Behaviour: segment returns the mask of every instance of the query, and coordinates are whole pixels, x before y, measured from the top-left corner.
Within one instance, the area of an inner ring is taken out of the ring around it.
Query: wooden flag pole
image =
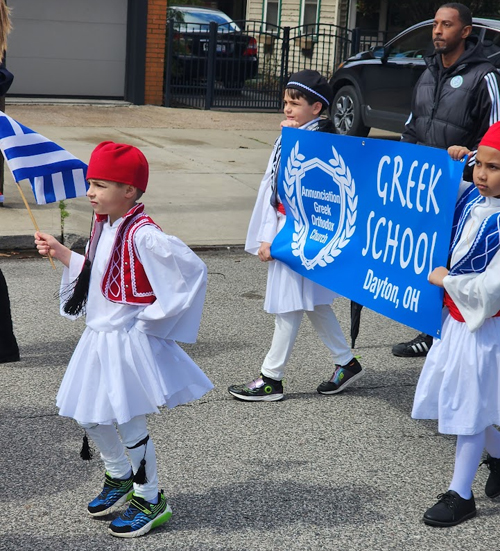
[[[19,183],[16,182],[17,186],[17,187],[22,198],[25,206],[31,219],[36,231],[40,233],[40,230],[32,212],[32,211],[26,199],[21,187]],[[48,257],[51,264],[54,270],[56,270],[56,267],[54,262],[53,259],[50,254],[50,250],[49,249]]]

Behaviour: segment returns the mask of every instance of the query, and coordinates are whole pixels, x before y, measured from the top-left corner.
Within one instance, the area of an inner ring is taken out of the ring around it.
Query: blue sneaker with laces
[[[126,479],[118,479],[112,478],[106,471],[104,486],[100,494],[88,504],[88,510],[89,514],[95,517],[104,516],[109,514],[132,498],[133,494],[133,475]]]
[[[134,495],[126,511],[109,524],[109,531],[113,536],[129,538],[141,536],[147,533],[152,529],[157,527],[168,521],[172,515],[172,511],[166,500],[162,490],[158,495],[158,503],[154,504]]]

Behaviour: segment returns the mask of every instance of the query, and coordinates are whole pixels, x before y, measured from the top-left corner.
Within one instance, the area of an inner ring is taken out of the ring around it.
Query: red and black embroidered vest
[[[144,204],[138,204],[126,213],[116,235],[110,259],[101,282],[101,289],[104,297],[112,302],[135,305],[140,304],[152,304],[156,299],[142,264],[138,257],[134,242],[134,237],[137,230],[145,225],[152,225],[160,229],[148,215],[144,214]],[[93,261],[103,226],[108,219],[107,215],[96,215],[88,252],[89,260]]]

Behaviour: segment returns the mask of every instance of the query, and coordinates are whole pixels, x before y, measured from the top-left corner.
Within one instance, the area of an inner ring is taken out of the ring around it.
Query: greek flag
[[[37,204],[45,204],[65,199],[84,196],[87,190],[86,175],[87,165],[55,143],[14,120],[0,111],[0,148],[16,182],[26,179],[30,181]]]

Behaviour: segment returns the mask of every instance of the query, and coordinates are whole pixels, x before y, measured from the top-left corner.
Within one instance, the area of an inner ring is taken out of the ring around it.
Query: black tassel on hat
[[[86,257],[82,270],[72,286],[72,294],[66,302],[63,308],[65,313],[74,316],[80,314],[84,309],[87,302],[91,271],[91,261]]]
[[[80,452],[80,456],[82,460],[91,460],[93,457],[93,453],[88,441],[87,433],[85,431],[83,438],[82,447]]]
[[[146,437],[135,445],[127,448],[130,449],[134,449],[144,445],[145,447],[143,459],[140,461],[140,465],[138,469],[133,478],[134,483],[142,485],[147,483],[148,481],[146,474],[146,462],[145,457],[147,449],[147,443],[149,439],[149,434]]]

